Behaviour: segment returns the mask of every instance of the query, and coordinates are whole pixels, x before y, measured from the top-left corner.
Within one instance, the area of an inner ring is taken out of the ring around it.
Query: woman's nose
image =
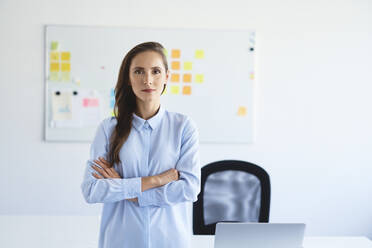
[[[150,73],[146,73],[145,76],[144,80],[144,84],[152,84],[153,79],[151,74]]]

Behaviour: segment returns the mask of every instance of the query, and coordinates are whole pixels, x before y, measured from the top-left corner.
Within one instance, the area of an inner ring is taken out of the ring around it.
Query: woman
[[[100,228],[99,248],[140,248],[145,247],[162,248],[173,247],[178,248],[189,247],[189,240],[191,236],[191,218],[189,202],[195,202],[200,189],[200,166],[198,148],[198,133],[193,121],[185,115],[165,110],[160,104],[160,96],[164,92],[169,75],[168,67],[163,46],[155,42],[146,42],[138,45],[128,52],[122,63],[115,91],[115,117],[104,119],[99,126],[92,144],[90,158],[87,163],[84,179],[81,187],[85,200],[89,203],[104,203]]]

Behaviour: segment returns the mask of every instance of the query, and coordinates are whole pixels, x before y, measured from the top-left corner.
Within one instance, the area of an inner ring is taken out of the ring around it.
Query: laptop
[[[301,223],[241,223],[237,222],[233,223],[221,222],[216,225],[214,248],[301,248],[303,241],[305,228],[305,224]]]

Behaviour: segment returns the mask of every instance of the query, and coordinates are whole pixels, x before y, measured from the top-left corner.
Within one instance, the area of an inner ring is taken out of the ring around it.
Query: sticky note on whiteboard
[[[199,83],[203,83],[204,81],[204,75],[202,74],[196,74],[195,77],[195,82]]]
[[[184,70],[192,70],[192,62],[184,62]]]
[[[239,106],[237,114],[239,116],[246,116],[247,114],[247,110],[245,106]]]
[[[61,52],[61,60],[65,61],[69,61],[71,57],[70,52]]]
[[[196,50],[195,53],[195,58],[198,59],[203,59],[204,57],[204,50]]]
[[[55,51],[52,51],[50,54],[50,60],[57,60],[58,62],[59,58],[59,52]]]
[[[50,72],[49,76],[49,80],[52,81],[58,81],[59,79],[59,73],[57,72]]]
[[[185,82],[190,83],[192,79],[192,75],[188,73],[184,74],[183,75],[183,82]]]
[[[171,53],[171,57],[174,58],[180,58],[181,54],[181,51],[178,49],[172,49]]]
[[[170,88],[171,94],[179,94],[179,86],[171,86],[171,90]]]
[[[182,93],[184,94],[182,95],[191,95],[191,86],[184,86],[183,89]]]
[[[180,62],[178,61],[173,61],[171,64],[171,69],[175,70],[179,70],[180,68]]]
[[[171,76],[171,82],[179,82],[180,80],[180,75],[176,73],[172,73]]]
[[[70,68],[70,63],[62,63],[61,66],[61,71],[64,72],[70,72],[71,66]]]
[[[98,107],[99,105],[99,99],[97,98],[84,98],[83,101],[83,107]]]
[[[50,63],[50,72],[58,72],[59,71],[59,67],[60,67],[58,62],[54,62]]]
[[[59,48],[59,43],[56,41],[52,41],[51,44],[51,50],[54,51],[58,50]]]

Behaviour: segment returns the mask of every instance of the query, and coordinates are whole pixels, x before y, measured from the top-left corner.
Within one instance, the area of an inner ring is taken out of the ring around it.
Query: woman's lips
[[[156,90],[154,89],[144,89],[146,90],[141,90],[148,93],[150,93],[154,91]]]

